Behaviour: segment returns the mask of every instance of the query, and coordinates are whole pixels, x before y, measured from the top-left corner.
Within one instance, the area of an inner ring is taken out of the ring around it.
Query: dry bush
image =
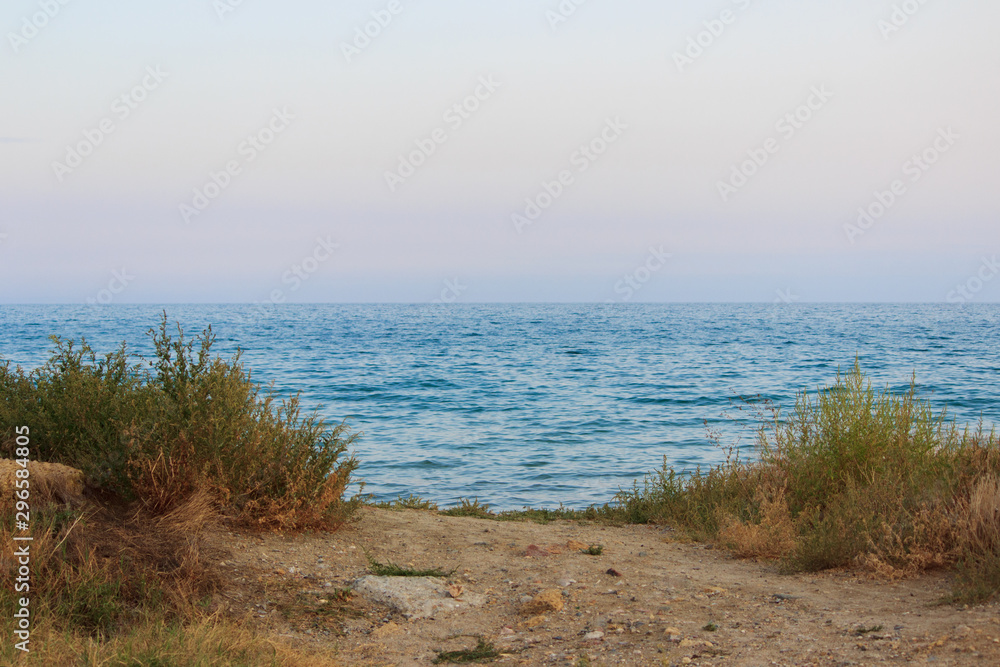
[[[250,624],[205,615],[198,603],[217,590],[221,580],[204,557],[200,535],[216,518],[211,493],[203,486],[160,506],[161,513],[150,512],[152,505],[139,501],[124,503],[115,498],[91,498],[85,505],[71,509],[32,497],[32,653],[22,657],[10,641],[0,645],[0,664],[51,665],[238,665],[261,666],[336,665],[332,655],[306,653],[260,634]],[[0,608],[15,609],[13,579],[16,565],[8,549],[0,552]],[[11,515],[0,515],[0,541],[8,544],[13,536]],[[152,479],[167,474],[171,466],[165,461],[146,467]]]
[[[894,580],[916,576],[925,571],[947,567],[953,564],[957,557],[956,528],[953,512],[940,505],[922,507],[915,511],[897,514],[893,523],[883,520],[870,536],[868,549],[857,557],[857,564],[878,578]],[[900,520],[901,514],[906,519]]]
[[[759,521],[742,521],[731,515],[727,515],[720,523],[721,527],[717,538],[730,549],[735,556],[742,558],[764,558],[775,559],[784,558],[794,551],[796,544],[796,529],[790,514],[784,488],[762,487],[757,490],[755,500],[759,507]]]
[[[953,600],[965,602],[981,602],[990,600],[1000,593],[1000,481],[995,474],[989,473],[979,477],[971,487],[969,497],[958,509],[960,528],[960,557],[956,566],[957,574],[953,596]]]
[[[117,536],[129,556],[153,569],[164,584],[164,591],[172,608],[191,616],[194,605],[206,595],[217,590],[220,584],[220,577],[203,556],[203,537],[205,528],[213,524],[216,518],[212,496],[206,488],[198,487],[180,502],[175,503],[168,512],[158,515],[151,514],[142,508],[135,509],[121,524],[114,527],[113,534]]]
[[[972,550],[980,552],[1000,551],[1000,479],[993,475],[986,475],[979,480],[974,487],[965,510],[966,530],[964,534],[965,545]]]
[[[203,486],[206,482],[197,469],[191,462],[192,446],[182,438],[168,451],[162,449],[151,456],[134,455],[130,458],[127,468],[127,474],[139,504],[145,512],[157,516],[168,514]],[[137,448],[132,446],[133,451]]]

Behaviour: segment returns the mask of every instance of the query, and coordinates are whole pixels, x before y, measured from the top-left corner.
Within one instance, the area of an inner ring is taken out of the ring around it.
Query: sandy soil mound
[[[84,476],[80,470],[60,464],[35,461],[28,461],[26,467],[28,473],[29,487],[32,497],[42,496],[62,502],[76,503],[82,496],[84,485]],[[26,468],[16,460],[0,459],[0,493],[5,500],[13,499],[18,470]]]

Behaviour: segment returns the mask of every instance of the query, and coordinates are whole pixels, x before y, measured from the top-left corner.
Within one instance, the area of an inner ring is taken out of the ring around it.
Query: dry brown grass
[[[99,638],[60,631],[46,623],[32,632],[32,653],[18,657],[18,664],[43,667],[59,666],[72,667],[136,667],[142,665],[169,665],[173,667],[200,667],[207,665],[251,667],[340,667],[332,651],[308,650],[295,647],[281,640],[260,635],[248,625],[216,616],[207,616],[183,625],[151,621],[138,623],[122,634],[113,637]],[[0,650],[0,659],[13,664],[14,656],[6,647]]]
[[[192,666],[198,665],[303,666],[338,665],[332,654],[305,650],[268,636],[251,623],[208,613],[203,603],[221,587],[221,578],[204,552],[201,536],[217,519],[210,492],[204,486],[195,488],[188,496],[158,503],[93,497],[74,509],[33,496],[32,547],[32,653],[20,657],[10,641],[0,645],[0,664],[51,665],[161,665]],[[14,562],[6,549],[0,553],[0,607],[12,608]],[[0,525],[0,540],[8,544],[13,536],[11,517],[5,514]],[[149,468],[152,478],[169,467],[161,463]]]
[[[71,510],[54,503],[45,503],[40,496],[32,496],[31,524],[31,595],[35,617],[52,619],[58,629],[87,634],[113,636],[137,618],[152,616],[164,621],[194,618],[197,602],[217,588],[219,579],[202,554],[201,542],[203,530],[215,517],[206,493],[197,490],[165,514],[153,515],[137,504],[87,502]],[[13,606],[15,564],[5,549],[0,565],[0,602]],[[0,542],[13,543],[13,516],[7,511],[0,526]]]
[[[151,333],[156,358],[137,362],[124,345],[102,359],[83,341],[80,346],[56,338],[54,354],[47,364],[29,373],[0,361],[0,456],[17,454],[14,424],[30,425],[29,489],[17,488],[19,463],[0,460],[0,543],[11,544],[17,502],[31,501],[31,598],[35,644],[46,643],[35,664],[248,664],[312,664],[311,659],[283,645],[273,645],[231,620],[208,623],[204,613],[222,582],[205,551],[202,536],[207,526],[223,519],[231,525],[280,530],[337,529],[361,501],[342,498],[357,462],[348,450],[355,437],[346,424],[328,426],[316,413],[302,414],[298,395],[284,400],[252,380],[237,354],[226,361],[210,354],[214,337],[209,328],[193,341],[168,332],[166,315]],[[0,608],[15,608],[15,565],[9,549],[0,550]],[[0,646],[0,665],[13,662],[12,644]],[[314,664],[332,664],[327,655]]]
[[[797,531],[789,510],[784,488],[762,487],[756,491],[756,501],[759,506],[759,521],[741,521],[731,515],[725,516],[720,522],[721,528],[717,538],[739,558],[762,558],[775,559],[782,558],[794,551]]]
[[[981,478],[974,487],[965,510],[965,519],[967,527],[964,535],[967,546],[978,551],[985,552],[1000,550],[1000,478],[990,474]]]
[[[916,512],[910,512],[908,520],[901,525],[906,525],[906,533],[901,531],[899,522],[892,523],[883,520],[872,533],[867,551],[857,557],[857,564],[877,578],[895,580],[916,576],[925,571],[950,567],[958,556],[956,523],[952,512],[940,505],[919,508]]]
[[[957,573],[954,595],[955,601],[976,602],[991,600],[1000,592],[1000,478],[994,473],[987,473],[978,476],[970,486],[967,499],[959,505],[957,522],[960,527]]]
[[[81,501],[84,490],[84,477],[80,470],[60,464],[37,461],[28,461],[26,467],[28,472],[29,490],[30,497],[42,502],[52,502],[70,504],[76,504]],[[17,471],[25,469],[14,459],[0,459],[0,509],[8,508],[14,499],[15,485],[18,480]]]

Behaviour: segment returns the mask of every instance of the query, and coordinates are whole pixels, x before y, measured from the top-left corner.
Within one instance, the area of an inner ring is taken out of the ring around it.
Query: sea
[[[354,447],[365,492],[382,501],[415,494],[446,507],[471,498],[498,510],[604,504],[667,462],[680,471],[721,462],[733,448],[744,458],[755,456],[756,425],[765,404],[789,412],[798,393],[829,386],[857,360],[876,388],[906,391],[914,380],[919,395],[962,425],[1000,425],[1000,304],[454,304],[162,305],[46,305],[0,306],[0,358],[28,369],[44,364],[52,350],[51,335],[88,343],[99,352],[110,352],[125,340],[136,355],[151,356],[149,332],[164,314],[191,336],[210,326],[216,337],[215,352],[227,358],[239,349],[252,377],[285,398],[294,394],[332,424],[346,420],[352,431],[361,433]]]

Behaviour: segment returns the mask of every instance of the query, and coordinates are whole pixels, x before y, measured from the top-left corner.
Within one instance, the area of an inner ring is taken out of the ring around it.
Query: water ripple
[[[347,417],[353,429],[365,432],[356,445],[366,490],[386,498],[415,493],[446,505],[468,496],[503,507],[603,504],[645,472],[658,468],[663,456],[682,468],[717,463],[726,457],[706,428],[717,432],[722,445],[753,443],[751,414],[736,410],[740,396],[765,398],[785,408],[792,407],[796,390],[828,385],[858,357],[876,385],[905,391],[915,371],[920,393],[961,422],[1000,423],[1000,389],[994,379],[1000,367],[1000,306],[892,305],[597,305],[289,305],[277,307],[262,321],[254,306],[0,306],[0,355],[31,369],[48,359],[50,333],[77,340],[84,336],[102,353],[127,339],[131,350],[149,356],[152,349],[145,334],[164,308],[191,333],[212,323],[219,353],[230,355],[239,347],[256,381],[269,382],[284,396],[301,391],[304,402],[335,422]]]

